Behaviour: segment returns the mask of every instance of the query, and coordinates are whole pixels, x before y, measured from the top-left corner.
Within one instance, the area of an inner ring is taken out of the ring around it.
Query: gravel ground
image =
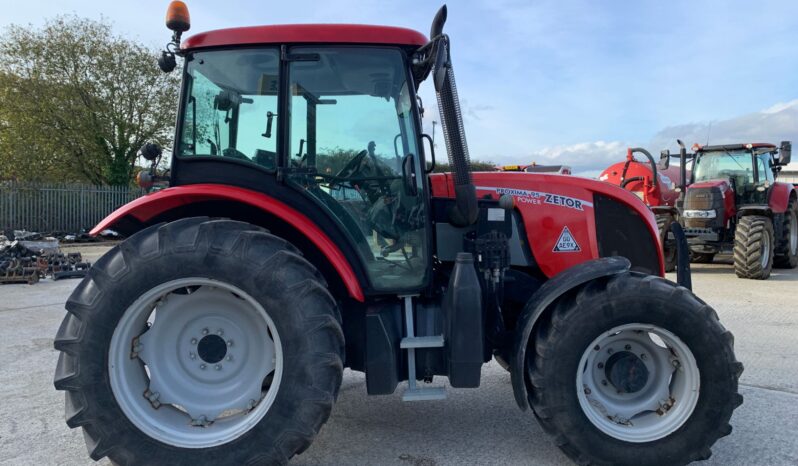
[[[294,465],[374,465],[431,466],[473,464],[522,464],[551,465],[570,464],[543,432],[529,412],[520,412],[513,401],[509,375],[494,362],[484,367],[481,388],[474,390],[450,389],[448,401],[404,404],[400,399],[401,387],[393,396],[367,397],[362,374],[346,371],[340,395],[331,418],[309,450],[293,460]],[[746,368],[741,380],[745,402],[732,419],[733,433],[716,444],[709,465],[798,465],[798,286],[798,270],[778,271],[767,282],[737,280],[728,263],[694,266],[694,291],[717,310],[724,325],[735,333],[737,355]],[[90,465],[80,431],[68,429],[63,420],[63,394],[52,389],[52,379],[57,357],[51,342],[64,313],[63,305],[77,280],[43,281],[35,285],[8,285],[0,287],[0,349],[4,357],[0,378],[0,465]],[[87,260],[96,260],[109,246],[80,246]]]

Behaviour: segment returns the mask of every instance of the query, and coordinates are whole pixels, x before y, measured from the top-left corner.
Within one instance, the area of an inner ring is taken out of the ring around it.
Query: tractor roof
[[[721,151],[726,150],[730,151],[739,150],[744,150],[748,149],[749,143],[741,143],[737,144],[732,144],[704,146],[699,149],[704,152],[715,151]],[[755,149],[764,148],[768,148],[777,149],[777,146],[769,143],[750,143],[751,147]]]
[[[409,29],[396,27],[346,24],[300,24],[298,25],[277,25],[231,28],[204,32],[191,36],[183,42],[181,49],[193,49],[211,47],[265,44],[371,44],[408,46],[416,48],[427,44],[427,38],[419,32]]]

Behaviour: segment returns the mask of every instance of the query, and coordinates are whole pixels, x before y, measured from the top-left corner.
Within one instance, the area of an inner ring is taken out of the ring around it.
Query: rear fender
[[[772,211],[772,212],[777,214],[786,212],[790,199],[798,195],[798,191],[794,185],[787,183],[775,182],[771,190],[769,196],[768,204]]]
[[[345,255],[323,230],[306,216],[288,205],[265,194],[246,189],[230,186],[210,184],[196,184],[165,189],[139,198],[119,208],[104,219],[92,229],[91,235],[96,235],[107,229],[118,229],[128,235],[156,221],[161,221],[163,215],[174,209],[211,201],[226,201],[243,204],[268,213],[287,223],[318,248],[339,276],[350,296],[360,302],[364,302],[364,294],[358,278]]]
[[[527,397],[529,388],[524,368],[528,343],[538,321],[547,314],[554,302],[569,291],[592,280],[602,277],[623,273],[629,270],[631,266],[629,260],[623,257],[608,257],[587,261],[567,269],[548,280],[534,293],[525,306],[519,318],[512,350],[510,364],[511,379],[515,398],[520,408],[525,411],[529,405]]]

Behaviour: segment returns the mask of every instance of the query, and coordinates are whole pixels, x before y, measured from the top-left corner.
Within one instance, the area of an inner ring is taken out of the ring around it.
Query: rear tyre
[[[102,256],[67,301],[67,313],[54,342],[60,353],[55,376],[55,388],[66,391],[66,420],[69,427],[82,427],[90,457],[97,460],[107,455],[117,465],[199,465],[282,464],[307,448],[329,415],[341,382],[344,341],[338,309],[320,274],[289,243],[253,225],[234,221],[191,218],[146,228]]]
[[[764,280],[769,278],[773,266],[774,250],[774,233],[771,219],[763,216],[749,215],[740,218],[735,232],[734,247],[734,266],[736,275],[741,278]]]
[[[798,200],[792,198],[789,202],[787,210],[784,215],[782,231],[782,236],[778,242],[778,246],[776,249],[774,260],[774,267],[779,268],[785,268],[789,269],[798,266]]]
[[[673,222],[675,222],[675,217],[670,213],[668,214],[659,214],[656,216],[658,228],[663,249],[663,255],[665,272],[672,272],[676,269],[677,261],[677,250],[675,240],[670,233],[670,227]]]
[[[712,263],[714,259],[715,255],[714,253],[697,253],[690,251],[690,261],[693,263]]]
[[[578,464],[604,465],[681,464],[708,458],[711,454],[710,447],[720,438],[731,433],[730,420],[733,410],[743,402],[737,388],[742,366],[734,357],[732,336],[719,322],[715,312],[687,290],[659,277],[627,273],[595,280],[566,294],[555,303],[549,321],[540,324],[536,332],[535,351],[528,351],[527,368],[530,391],[529,400],[535,414],[546,431],[553,435],[558,446]]]

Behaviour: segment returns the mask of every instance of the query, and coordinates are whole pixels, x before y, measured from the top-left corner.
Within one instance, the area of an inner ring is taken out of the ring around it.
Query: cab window
[[[187,68],[187,84],[178,149],[178,156],[214,156],[230,158],[272,169],[276,168],[277,117],[279,54],[276,49],[245,49],[237,51],[199,52],[191,55]]]

